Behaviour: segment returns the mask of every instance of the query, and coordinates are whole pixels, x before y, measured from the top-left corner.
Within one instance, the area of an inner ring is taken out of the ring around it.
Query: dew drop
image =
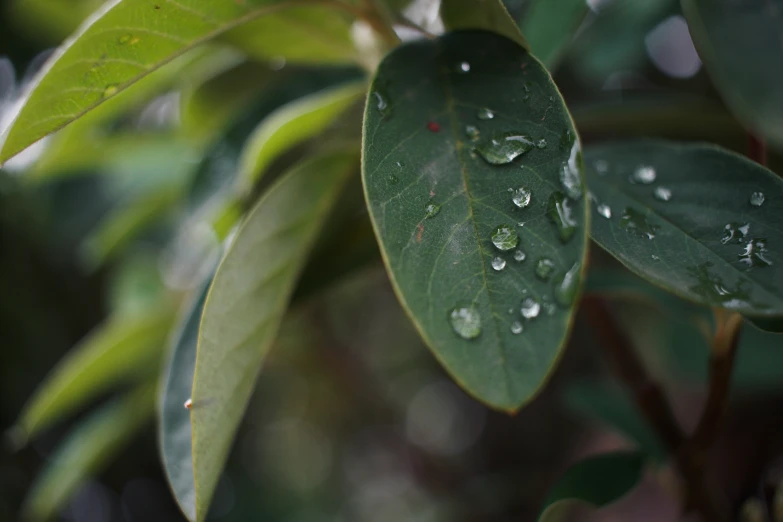
[[[578,141],[574,140],[571,149],[569,159],[565,165],[563,165],[560,175],[561,184],[567,195],[574,200],[579,200],[582,196],[582,184],[579,172],[579,166],[581,155]]]
[[[630,181],[637,184],[649,184],[653,183],[656,179],[657,175],[655,169],[651,166],[642,165],[637,167],[631,176]]]
[[[548,204],[548,214],[551,221],[556,225],[561,242],[568,242],[573,236],[577,229],[577,224],[573,217],[570,200],[560,191],[556,191],[551,194]]]
[[[436,216],[440,211],[440,206],[437,202],[430,201],[425,207],[425,218],[432,218]]]
[[[654,254],[652,254],[651,257],[651,259],[655,261],[659,261],[660,259],[660,257]]]
[[[481,320],[479,312],[472,306],[467,307],[457,307],[452,309],[449,314],[450,321],[452,328],[456,334],[465,339],[472,339],[478,337],[481,332]]]
[[[597,212],[603,217],[607,219],[611,219],[612,213],[610,206],[606,204],[599,204],[596,208]]]
[[[547,147],[547,141],[544,139],[540,139],[536,144],[536,145],[539,149],[543,149]]]
[[[476,126],[472,125],[467,125],[465,128],[465,133],[467,137],[473,141],[475,141],[479,138],[480,134],[479,130]]]
[[[440,131],[440,126],[437,122],[431,121],[427,123],[427,127],[430,132],[436,133]]]
[[[532,195],[532,191],[524,186],[512,191],[512,201],[516,207],[520,208],[524,208],[529,206],[531,199]]]
[[[515,229],[509,225],[504,224],[497,227],[492,234],[491,239],[495,247],[502,251],[507,251],[516,248],[519,242],[519,237]]]
[[[542,258],[537,261],[536,267],[536,276],[540,279],[544,281],[549,280],[555,269],[555,263],[550,259],[546,258]]]
[[[189,398],[185,401],[184,406],[184,408],[189,410],[192,409],[192,400],[193,399]]]
[[[736,243],[742,243],[749,232],[749,222],[742,225],[738,223],[729,223],[725,225],[723,236],[721,239],[721,244]]]
[[[598,175],[604,175],[608,172],[609,166],[607,161],[603,160],[596,160],[593,165],[595,170],[600,174]]]
[[[375,105],[377,110],[383,118],[388,118],[391,114],[391,107],[389,103],[388,97],[381,89],[377,89],[372,93],[375,100]]]
[[[494,118],[494,112],[488,108],[483,108],[478,110],[477,115],[478,119],[483,120],[490,120]]]
[[[541,310],[541,305],[534,299],[530,297],[526,297],[522,302],[520,311],[523,317],[528,320],[536,318],[539,314]]]
[[[393,185],[393,184],[397,184],[399,181],[399,177],[393,174],[390,176],[389,177],[389,183]]]
[[[654,189],[654,197],[661,201],[667,202],[672,198],[672,193],[670,189],[663,186],[659,186]]]
[[[500,257],[494,257],[496,258],[492,259],[491,264],[492,268],[496,271],[500,271],[504,269],[506,265],[506,261]]]
[[[521,250],[518,250],[514,252],[513,257],[515,261],[519,262],[523,262],[526,258],[526,254]]]
[[[463,73],[466,73],[470,71],[471,67],[469,63],[465,61],[464,61],[459,64],[458,70]]]
[[[620,227],[629,232],[630,232],[639,237],[645,237],[651,240],[654,238],[657,231],[660,227],[649,223],[645,215],[629,207],[627,207],[624,211],[620,221]]]
[[[522,323],[518,321],[514,321],[511,325],[510,329],[512,333],[512,334],[517,335],[523,332],[523,327]]]
[[[762,206],[765,200],[765,196],[763,192],[754,192],[750,197],[749,203],[753,206],[758,207]]]
[[[105,98],[110,97],[116,94],[119,90],[117,85],[115,84],[111,84],[106,87],[103,93],[103,97]]]
[[[556,283],[554,292],[555,300],[561,305],[567,307],[573,304],[575,298],[578,290],[581,272],[581,262],[576,262]]]
[[[738,256],[741,263],[745,264],[748,268],[757,267],[769,266],[774,263],[766,257],[769,253],[765,239],[757,239],[755,238],[748,241],[742,253]]]
[[[745,287],[749,281],[740,279],[733,286],[724,282],[721,276],[711,271],[713,263],[707,262],[700,265],[687,268],[688,273],[697,280],[695,284],[688,289],[702,296],[712,303],[716,303],[731,309],[741,309],[751,307],[761,309],[768,308],[766,304],[752,302],[749,290]]]
[[[495,165],[507,164],[513,161],[517,157],[526,153],[534,147],[533,141],[528,137],[515,132],[507,132],[494,135],[491,139],[478,144],[475,150],[486,162]]]

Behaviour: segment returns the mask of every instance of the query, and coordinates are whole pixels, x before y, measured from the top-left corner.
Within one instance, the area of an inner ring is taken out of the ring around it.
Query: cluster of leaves
[[[190,520],[203,520],[257,376],[290,305],[376,257],[375,239],[401,304],[438,360],[466,391],[490,407],[513,412],[529,402],[544,385],[566,343],[582,291],[590,238],[637,275],[693,303],[740,313],[760,327],[778,332],[783,311],[779,216],[783,206],[783,182],[765,167],[718,146],[654,140],[603,142],[583,148],[577,126],[551,76],[588,9],[583,1],[533,1],[517,24],[500,1],[443,0],[436,22],[389,2],[250,0],[112,0],[86,19],[7,110],[0,159],[12,169],[16,155],[51,133],[25,177],[39,182],[90,168],[136,164],[157,153],[176,158],[169,176],[144,181],[86,242],[85,255],[94,266],[111,260],[150,223],[175,210],[185,217],[171,249],[173,291],[159,291],[130,309],[120,309],[64,359],[29,402],[14,433],[19,441],[36,435],[121,379],[137,383],[131,392],[93,415],[67,442],[28,500],[28,512],[39,519],[49,516],[103,456],[121,446],[154,410],[152,388],[162,345],[170,348],[160,385],[159,418],[162,458],[179,505]],[[765,10],[783,8],[783,1],[743,8],[730,1],[684,0],[683,6],[694,40],[714,82],[733,114],[754,134],[779,146],[783,105],[769,76],[778,53],[756,62],[743,57],[768,53],[781,34]],[[646,458],[637,453],[608,455],[579,464],[553,493],[543,517],[562,499],[575,498],[600,505],[622,495],[639,476]],[[146,130],[136,108],[152,100],[153,118],[179,103],[181,127]],[[588,474],[614,477],[601,491],[580,488]],[[597,293],[638,292],[636,286],[616,282],[591,289]],[[282,56],[292,64],[278,71],[262,63]],[[621,107],[618,121],[635,116]],[[417,35],[402,44],[397,33]],[[361,171],[365,202],[357,188]]]

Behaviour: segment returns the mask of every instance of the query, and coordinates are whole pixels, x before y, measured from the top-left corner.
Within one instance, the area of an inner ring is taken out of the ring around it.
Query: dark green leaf
[[[521,23],[521,28],[530,45],[531,50],[551,71],[558,62],[574,35],[578,27],[588,10],[587,2],[583,0],[534,0],[529,7]]]
[[[641,454],[634,452],[615,452],[590,457],[577,463],[567,470],[550,493],[543,510],[539,517],[539,522],[559,521],[563,515],[563,510],[575,503],[582,503],[597,507],[601,507],[617,500],[631,491],[642,478],[644,467],[644,459]]]
[[[684,145],[662,141],[615,142],[590,148],[586,152],[590,189],[596,199],[592,235],[596,242],[638,275],[680,296],[709,306],[729,308],[751,316],[767,317],[783,315],[783,230],[780,219],[783,208],[783,182],[775,174],[743,157],[713,146],[701,145]]]
[[[24,502],[23,511],[26,520],[41,521],[51,518],[61,509],[84,480],[101,471],[116,454],[120,452],[145,424],[154,412],[154,386],[147,385],[101,408],[76,427],[57,450],[28,494]]]
[[[434,41],[411,43],[398,48],[384,60],[374,81],[365,114],[363,172],[367,201],[388,269],[402,303],[438,359],[469,393],[495,407],[514,411],[534,396],[551,372],[570,327],[587,240],[587,205],[582,197],[580,145],[563,101],[544,67],[515,42],[489,32],[469,31],[448,34]]]
[[[196,519],[203,520],[234,435],[240,421],[265,355],[274,339],[296,282],[324,221],[354,168],[358,155],[351,149],[338,149],[332,152],[322,153],[293,167],[264,194],[239,231],[217,272],[205,306],[200,330],[192,396],[193,463],[196,489]]]
[[[529,46],[516,23],[500,0],[449,0],[441,2],[440,13],[447,30],[482,29],[500,34],[515,41],[525,49],[529,49]]]
[[[778,145],[783,145],[783,101],[779,87],[783,79],[783,28],[780,23],[780,16],[783,11],[783,0],[760,0],[748,2],[737,2],[730,0],[682,0],[682,7],[688,21],[690,31],[701,57],[717,88],[734,114],[753,130]]]

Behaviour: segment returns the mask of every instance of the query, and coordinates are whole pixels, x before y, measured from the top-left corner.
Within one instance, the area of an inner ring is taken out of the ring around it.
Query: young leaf
[[[525,38],[514,20],[509,14],[502,1],[498,0],[449,0],[441,2],[440,13],[447,30],[482,29],[500,34],[515,41],[528,51],[530,48]]]
[[[120,380],[152,365],[159,356],[160,350],[171,324],[172,315],[168,307],[158,306],[141,316],[112,318],[95,330],[66,356],[40,386],[25,406],[17,423],[26,437],[31,437],[71,412],[99,393],[116,384]]]
[[[562,1],[542,0],[536,0],[531,3],[521,23],[521,28],[530,45],[532,51],[551,71],[557,63],[575,34],[576,30],[587,12],[588,6],[584,0],[566,0]]]
[[[577,463],[567,470],[549,494],[543,510],[539,516],[539,522],[552,522],[562,519],[564,509],[575,503],[582,503],[597,507],[601,507],[616,501],[635,487],[642,477],[644,466],[644,459],[641,454],[634,452],[617,452],[603,454],[587,458]]]
[[[203,520],[234,436],[264,357],[274,339],[297,279],[324,221],[354,168],[358,156],[352,149],[337,149],[331,152],[322,153],[300,163],[291,169],[264,194],[240,229],[217,272],[206,302],[200,329],[192,397],[193,462],[196,493],[196,520]]]
[[[549,376],[569,331],[586,249],[588,216],[581,180],[581,153],[573,124],[557,89],[543,66],[514,41],[483,30],[450,33],[436,40],[410,43],[396,49],[382,63],[371,88],[364,124],[363,181],[372,219],[397,294],[433,353],[468,392],[493,407],[513,411],[532,398]]]
[[[101,471],[107,464],[143,427],[154,411],[154,386],[146,385],[104,406],[76,427],[58,449],[28,494],[24,502],[23,511],[25,520],[36,521],[47,520],[55,515],[85,479]]]
[[[0,164],[44,136],[68,124],[173,59],[198,45],[241,25],[286,7],[288,2],[277,0],[256,0],[244,2],[217,0],[180,0],[176,2],[151,0],[111,0],[81,26],[74,36],[52,57],[33,82],[19,113],[7,132],[0,154]]]
[[[780,95],[779,86],[783,80],[783,48],[781,41],[783,30],[779,22],[783,4],[783,0],[769,0],[762,2],[736,2],[729,0],[682,0],[682,7],[687,19],[692,38],[706,67],[718,90],[734,114],[752,130],[767,138],[779,146],[783,145],[783,99]]]
[[[319,134],[341,113],[365,91],[365,82],[356,82],[321,91],[295,101],[281,107],[260,122],[246,142],[240,159],[238,181],[242,191],[248,191],[263,174],[265,170],[277,156],[298,143]]]
[[[190,306],[182,319],[179,329],[173,340],[170,358],[165,370],[158,413],[158,428],[161,452],[165,472],[175,498],[180,508],[189,520],[194,521],[196,516],[194,474],[193,476],[190,410],[185,405],[191,397],[196,355],[199,326],[209,285],[205,285],[203,289]]]
[[[613,143],[591,147],[586,151],[589,185],[594,198],[596,211],[591,231],[594,240],[636,274],[682,297],[708,306],[729,308],[750,316],[771,317],[783,315],[783,231],[780,220],[783,203],[783,181],[770,171],[738,155],[713,146],[683,144],[661,141],[635,141]]]

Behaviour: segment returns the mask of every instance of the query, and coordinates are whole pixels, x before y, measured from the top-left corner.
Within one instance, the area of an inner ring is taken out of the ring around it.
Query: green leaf
[[[357,62],[357,55],[350,31],[352,21],[342,13],[330,7],[323,7],[316,5],[310,5],[303,7],[294,7],[278,13],[274,13],[236,28],[225,35],[225,40],[241,49],[250,55],[263,59],[282,58],[287,62],[309,64],[348,64]]]
[[[138,80],[194,47],[241,25],[285,8],[289,2],[278,0],[250,0],[243,2],[216,0],[181,0],[177,2],[159,2],[155,0],[111,0],[86,21],[76,33],[51,59],[33,82],[20,111],[7,133],[0,154],[0,164],[44,136],[66,125],[105,101],[110,99]]]
[[[448,0],[441,2],[440,13],[444,24],[447,30],[482,29],[494,32],[507,37],[515,41],[526,50],[531,49],[516,23],[500,0]]]
[[[692,37],[702,59],[716,87],[734,114],[752,130],[762,135],[779,146],[783,145],[783,99],[780,95],[779,85],[783,82],[783,29],[780,24],[780,14],[783,9],[783,0],[768,0],[761,2],[735,2],[728,0],[682,0],[682,7],[687,19]]]
[[[262,120],[246,141],[239,161],[238,180],[241,193],[251,189],[274,159],[291,147],[322,132],[339,115],[366,90],[365,82],[357,82],[324,90],[299,99],[281,107]]]
[[[559,1],[545,0],[534,0],[529,7],[521,23],[521,30],[528,40],[531,50],[551,71],[562,56],[588,10],[587,2],[583,0],[563,0]]]
[[[538,61],[513,41],[486,31],[467,31],[448,34],[436,40],[410,43],[396,49],[381,64],[371,90],[364,125],[363,179],[373,224],[398,296],[427,344],[453,377],[473,396],[494,407],[513,411],[534,397],[552,371],[571,324],[587,244],[587,210],[581,182],[581,154],[572,121],[548,73]],[[527,149],[515,162],[509,158]],[[468,73],[460,66],[464,61],[470,65]],[[529,321],[519,315],[523,305]],[[531,194],[529,205],[524,197],[528,189]]]
[[[164,374],[164,381],[161,387],[161,399],[158,414],[158,429],[162,459],[167,478],[180,508],[190,521],[195,520],[196,514],[194,477],[193,473],[190,410],[184,405],[191,397],[200,321],[209,284],[207,284],[192,302],[181,319],[177,334],[173,338],[170,358]]]
[[[171,325],[172,314],[168,306],[158,306],[139,316],[111,318],[93,331],[64,358],[38,388],[33,396],[24,407],[17,424],[27,437],[31,437],[75,410],[93,397],[129,377],[153,365],[160,356],[160,350]]]
[[[339,149],[317,155],[294,166],[265,193],[241,227],[217,272],[206,302],[200,329],[192,397],[193,462],[196,490],[196,520],[203,520],[233,439],[265,355],[274,339],[296,282],[324,221],[354,168],[359,155],[351,149]]]
[[[576,503],[587,504],[596,507],[601,507],[616,501],[632,490],[641,479],[644,471],[644,457],[637,452],[613,452],[587,458],[570,467],[550,492],[542,512],[539,516],[539,522],[553,522],[562,518],[565,509]]]
[[[662,141],[634,141],[612,143],[589,148],[586,152],[589,186],[596,200],[596,212],[591,232],[594,240],[636,274],[682,297],[708,306],[729,308],[751,316],[769,317],[783,315],[783,263],[783,230],[780,219],[783,202],[783,182],[775,174],[743,157],[714,146],[682,144]]]
[[[92,414],[72,431],[55,453],[38,478],[25,499],[22,511],[26,520],[41,521],[51,518],[62,508],[70,497],[87,478],[100,472],[128,443],[144,426],[151,417],[154,410],[154,386],[148,385],[140,388],[108,404]]]

